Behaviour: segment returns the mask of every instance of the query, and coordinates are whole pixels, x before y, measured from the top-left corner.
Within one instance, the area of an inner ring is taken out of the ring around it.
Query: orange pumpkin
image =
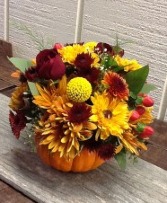
[[[83,149],[79,155],[77,156],[72,160],[68,160],[60,156],[59,152],[53,153],[51,153],[48,149],[46,145],[41,145],[39,144],[40,140],[39,140],[36,135],[36,145],[37,153],[43,162],[48,165],[56,169],[66,172],[72,171],[73,172],[84,172],[95,169],[99,166],[103,164],[105,161],[99,157],[97,153],[92,151],[93,152],[88,151],[87,149]]]

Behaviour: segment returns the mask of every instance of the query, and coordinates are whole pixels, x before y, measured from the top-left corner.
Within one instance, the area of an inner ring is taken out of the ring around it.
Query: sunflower
[[[64,46],[63,48],[58,50],[58,51],[62,57],[63,61],[66,62],[71,63],[69,64],[74,64],[75,58],[76,60],[77,55],[83,53],[85,49],[82,45],[78,44],[74,44],[72,45]]]
[[[9,106],[12,110],[16,111],[24,107],[25,103],[23,97],[24,95],[22,94],[28,90],[28,86],[27,83],[22,83],[19,87],[18,86],[12,94],[11,99],[9,105]]]
[[[117,54],[114,58],[115,62],[116,61],[118,65],[119,66],[124,68],[124,71],[129,72],[127,71],[132,71],[142,68],[142,66],[135,60],[131,60],[124,58],[123,58],[118,55]]]
[[[106,93],[101,94],[95,93],[95,95],[91,97],[91,100],[93,104],[92,109],[92,114],[93,114],[90,118],[91,121],[97,123],[98,127],[98,129],[96,135],[96,141],[99,137],[104,140],[105,140],[111,135],[116,136],[120,138],[122,138],[122,134],[124,130],[129,128],[128,121],[129,114],[128,107],[127,103],[125,101],[121,101],[117,99],[112,99],[108,97]]]
[[[107,85],[107,90],[111,96],[116,97],[118,97],[120,99],[126,99],[127,101],[129,94],[128,86],[125,80],[118,74],[114,72],[108,71],[110,72],[108,72],[104,75],[103,84]]]

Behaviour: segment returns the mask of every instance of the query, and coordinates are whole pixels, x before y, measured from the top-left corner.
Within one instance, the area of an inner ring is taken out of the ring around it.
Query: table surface
[[[11,132],[8,121],[8,106],[9,98],[1,94],[0,95],[0,105],[1,107],[0,122],[0,179],[8,183],[21,192],[37,202],[53,203],[76,202],[85,203],[94,202],[101,203],[106,202],[119,203],[117,202],[137,203],[152,202],[157,203],[161,202],[163,203],[167,202],[167,171],[160,168],[143,160],[139,159],[138,163],[134,165],[132,164],[128,165],[126,171],[121,171],[115,161],[110,161],[104,164],[104,165],[93,171],[81,174],[71,173],[63,173],[44,165],[40,160],[35,153],[29,152],[29,149],[19,140],[15,139]]]

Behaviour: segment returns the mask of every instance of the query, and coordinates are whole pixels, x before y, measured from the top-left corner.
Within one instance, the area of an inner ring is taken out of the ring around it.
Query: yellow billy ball
[[[76,77],[72,79],[68,82],[67,87],[67,95],[69,99],[75,102],[83,102],[89,99],[90,96],[92,92],[92,87],[89,81],[86,79],[82,77]]]

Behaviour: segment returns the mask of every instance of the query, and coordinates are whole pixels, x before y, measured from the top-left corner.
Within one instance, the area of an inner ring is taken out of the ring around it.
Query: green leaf
[[[146,84],[148,83],[144,84],[144,85],[140,92],[143,93],[147,94],[151,91],[155,90],[156,89],[155,85],[151,84]]]
[[[127,73],[125,78],[129,86],[130,91],[134,93],[133,94],[137,95],[141,90],[142,89],[147,77],[149,72],[149,67],[147,66],[145,66],[137,70],[133,71]]]
[[[32,62],[32,61],[20,58],[17,58],[13,57],[11,58],[7,58],[12,62],[10,63],[14,63],[12,64],[20,70],[20,71],[24,73],[26,69],[27,69],[31,66],[33,65]]]
[[[118,164],[122,170],[125,170],[126,168],[126,152],[127,151],[123,150],[122,151],[115,155],[115,158]]]
[[[136,105],[138,105],[142,104],[142,102],[143,98],[141,97],[137,97],[136,102],[135,100]]]
[[[134,99],[138,98],[137,97],[133,92],[130,92],[130,96]]]
[[[39,93],[35,84],[36,83],[31,82],[28,82],[29,88],[33,96],[38,95],[39,95]]]
[[[31,66],[33,65],[32,62],[32,61],[20,58],[19,58],[11,57],[13,58],[8,58],[14,65],[15,66],[22,72],[24,73],[26,69],[27,69]],[[33,95],[37,95],[39,94],[37,89],[35,83],[31,82],[28,82],[29,88],[32,94]]]

